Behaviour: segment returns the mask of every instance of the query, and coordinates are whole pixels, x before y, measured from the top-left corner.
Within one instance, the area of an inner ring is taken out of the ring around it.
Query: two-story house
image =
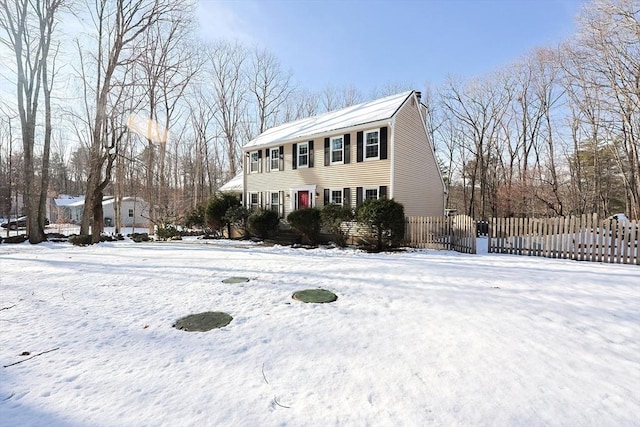
[[[277,126],[266,131],[243,147],[243,198],[247,207],[275,209],[283,219],[291,211],[307,207],[321,207],[330,203],[353,207],[370,198],[392,198],[403,205],[407,216],[438,216],[444,214],[445,187],[425,125],[425,106],[420,103],[420,92],[409,91],[402,93]]]

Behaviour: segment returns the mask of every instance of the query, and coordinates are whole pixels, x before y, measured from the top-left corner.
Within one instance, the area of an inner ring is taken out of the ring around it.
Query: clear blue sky
[[[557,45],[574,32],[576,14],[588,0],[372,0],[200,0],[198,11],[202,37],[210,40],[225,38],[268,48],[280,59],[285,69],[293,71],[296,82],[309,89],[317,90],[329,85],[340,87],[352,84],[364,94],[388,83],[408,83],[418,90],[428,84],[439,85],[449,74],[462,77],[481,76],[517,60],[536,47]]]

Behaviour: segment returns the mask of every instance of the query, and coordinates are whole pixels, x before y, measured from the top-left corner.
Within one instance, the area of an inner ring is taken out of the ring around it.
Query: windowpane
[[[251,193],[250,196],[250,209],[257,209],[259,206],[259,194],[257,193]]]
[[[379,142],[379,135],[377,130],[372,132],[367,132],[365,135],[366,139],[365,140],[365,154],[366,158],[378,158]]]
[[[378,189],[366,189],[365,192],[365,200],[370,199],[378,199]]]
[[[258,152],[253,152],[251,153],[250,154],[250,172],[258,172],[259,168],[259,161]]]
[[[128,209],[128,217],[132,218],[134,215],[134,210],[132,209]]]
[[[308,164],[308,145],[309,144],[306,143],[302,144],[298,144],[298,167],[305,166],[309,165]]]
[[[270,169],[273,170],[278,170],[279,168],[279,162],[280,158],[279,155],[279,151],[276,147],[276,149],[272,149],[270,153],[271,158],[271,162]]]
[[[343,203],[342,190],[332,190],[331,193],[331,203],[342,205]]]
[[[278,212],[279,204],[279,193],[275,192],[276,193],[271,193],[270,207],[272,211]]]
[[[331,153],[331,162],[335,163],[336,162],[342,162],[343,158],[343,139],[342,137],[332,138]]]

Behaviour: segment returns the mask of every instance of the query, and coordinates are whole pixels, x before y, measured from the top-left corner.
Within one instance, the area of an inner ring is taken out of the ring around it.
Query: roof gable
[[[303,119],[283,124],[269,129],[245,145],[244,148],[254,148],[324,133],[392,118],[398,110],[414,91],[408,91],[399,94],[359,104],[342,109]]]

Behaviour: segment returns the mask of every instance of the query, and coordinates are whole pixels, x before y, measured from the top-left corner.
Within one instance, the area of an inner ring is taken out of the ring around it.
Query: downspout
[[[395,128],[396,116],[394,115],[392,119],[389,123],[391,136],[389,142],[390,150],[389,160],[390,158],[390,179],[388,195],[389,200],[394,198],[395,171]]]

